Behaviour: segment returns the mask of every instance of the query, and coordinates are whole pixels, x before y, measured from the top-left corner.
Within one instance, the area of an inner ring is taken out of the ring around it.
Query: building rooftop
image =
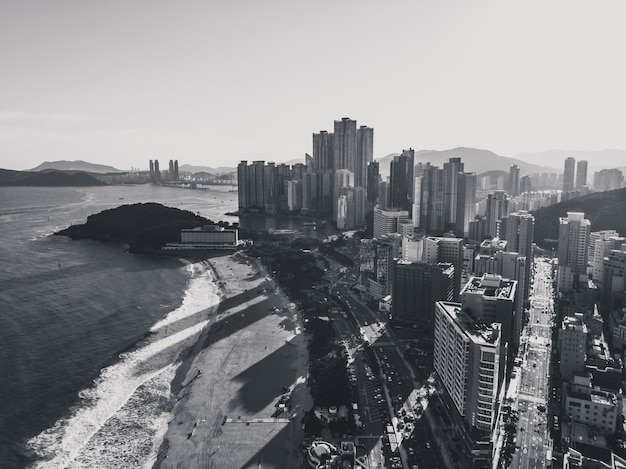
[[[476,277],[472,276],[461,292],[461,295],[467,294],[480,295],[487,297],[493,297],[503,299],[513,300],[515,292],[516,281],[503,278],[499,275],[486,273],[481,277]]]
[[[436,302],[456,323],[472,341],[478,344],[493,345],[497,342],[500,334],[500,325],[497,323],[490,325],[485,324],[468,312],[463,310],[461,303],[443,302]]]

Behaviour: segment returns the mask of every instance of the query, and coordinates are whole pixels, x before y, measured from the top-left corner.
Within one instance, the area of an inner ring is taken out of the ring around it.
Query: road
[[[517,445],[519,449],[513,456],[511,467],[515,469],[537,469],[545,467],[547,450],[552,448],[547,421],[548,396],[551,343],[551,324],[554,314],[551,268],[549,260],[542,258],[535,258],[534,280],[531,292],[529,321],[524,330],[520,350],[522,360],[517,401],[519,416],[517,435]]]

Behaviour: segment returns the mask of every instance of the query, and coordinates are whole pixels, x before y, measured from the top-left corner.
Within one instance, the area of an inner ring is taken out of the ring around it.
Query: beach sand
[[[172,394],[176,402],[154,466],[159,469],[198,468],[234,469],[251,467],[292,469],[300,467],[301,419],[312,404],[306,381],[308,357],[306,341],[298,313],[255,260],[238,253],[210,258],[215,280],[220,287],[222,298],[214,317],[182,364],[172,385]],[[276,407],[285,387],[290,389],[291,405],[282,411]]]

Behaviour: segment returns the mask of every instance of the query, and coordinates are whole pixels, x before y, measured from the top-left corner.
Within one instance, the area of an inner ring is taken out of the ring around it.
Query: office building
[[[379,207],[374,207],[374,228],[373,232],[374,238],[378,239],[389,233],[397,233],[398,229],[398,224],[400,220],[408,219],[408,211],[395,209],[396,210],[385,210]]]
[[[558,260],[557,285],[557,292],[561,292],[573,290],[578,283],[580,275],[586,274],[588,255],[588,247],[591,224],[588,220],[584,218],[584,213],[578,212],[568,212],[567,217],[561,217],[559,221],[559,235],[557,256]]]
[[[584,160],[579,160],[577,163],[575,189],[581,189],[587,185],[587,174],[588,162]]]
[[[565,159],[564,165],[563,182],[562,191],[570,191],[574,189],[575,175],[575,160],[572,156]]]
[[[452,301],[454,292],[454,267],[448,263],[429,264],[421,262],[407,262],[400,260],[394,264],[394,274],[392,294],[392,316],[394,321],[420,324],[432,331],[434,330],[434,307],[435,301]]]

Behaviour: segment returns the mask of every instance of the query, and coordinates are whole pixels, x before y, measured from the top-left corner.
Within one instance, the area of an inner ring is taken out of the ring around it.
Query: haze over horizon
[[[626,92],[623,85],[626,81],[626,1],[585,2],[559,0],[547,3],[536,0],[517,3],[478,1],[367,3],[353,1],[304,4],[277,0],[263,3],[134,1],[86,2],[59,0],[54,2],[6,0],[0,4],[0,158],[1,168],[25,170],[49,160],[82,160],[123,169],[147,167],[149,159],[178,159],[180,163],[202,166],[235,166],[240,159],[286,161],[311,153],[311,133],[333,129],[333,120],[349,117],[374,129],[374,156],[378,158],[405,148],[446,150],[456,147],[484,148],[506,157],[554,148],[587,151],[626,147]]]

